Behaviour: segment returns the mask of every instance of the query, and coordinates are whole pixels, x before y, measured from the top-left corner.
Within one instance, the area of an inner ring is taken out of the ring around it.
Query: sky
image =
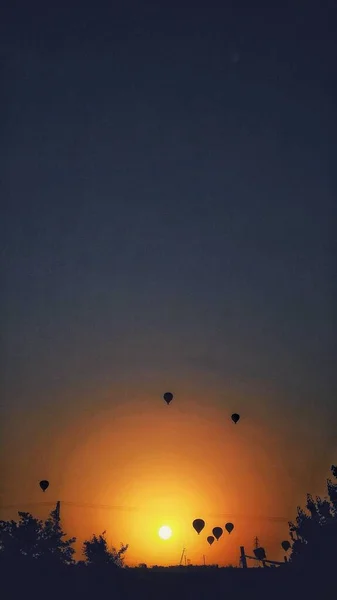
[[[15,518],[18,508],[43,518],[59,499],[65,530],[80,539],[105,530],[110,544],[129,543],[127,564],[177,564],[184,546],[191,562],[237,563],[241,544],[251,553],[255,534],[271,558],[282,561],[280,542],[288,536],[288,523],[309,492],[323,494],[330,466],[337,458],[336,295],[337,89],[337,9],[334,1],[319,2],[210,2],[206,3],[130,2],[96,2],[94,6],[14,2],[4,9],[1,27],[2,66],[4,85],[1,136],[3,217],[1,221],[1,343],[2,481],[0,518]],[[205,518],[207,533],[231,520],[236,528],[209,549],[203,534],[198,537],[190,525],[194,518]],[[173,529],[172,539],[162,542],[156,532],[165,523]],[[167,390],[175,395],[169,407],[161,397]],[[44,495],[37,484],[43,478],[51,482]],[[234,411],[242,416],[237,426],[229,418]]]

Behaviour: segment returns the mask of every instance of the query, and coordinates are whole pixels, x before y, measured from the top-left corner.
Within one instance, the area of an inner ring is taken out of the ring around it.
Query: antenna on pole
[[[57,520],[60,520],[61,503],[60,501],[59,501],[57,501],[55,511],[56,516]]]
[[[183,559],[185,552],[186,548],[183,548],[183,549],[180,560],[179,566],[183,565],[182,564]],[[185,558],[185,564],[186,562],[186,556]]]
[[[259,546],[259,541],[257,535],[254,539],[254,546],[256,550]]]

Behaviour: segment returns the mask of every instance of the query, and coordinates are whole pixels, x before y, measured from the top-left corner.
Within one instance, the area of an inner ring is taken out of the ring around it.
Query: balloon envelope
[[[205,524],[204,520],[200,519],[195,519],[192,524],[194,528],[199,535],[201,531],[202,531],[205,526]]]
[[[236,413],[233,413],[231,417],[232,421],[236,424],[240,419],[240,415]]]
[[[223,529],[220,527],[214,527],[212,531],[213,534],[217,541],[218,541],[221,536],[223,533]]]
[[[166,392],[163,397],[167,404],[168,404],[172,401],[173,397],[173,394],[169,392]]]
[[[225,527],[229,534],[233,531],[234,527],[235,526],[231,523],[227,523],[225,526]]]
[[[209,536],[208,535],[207,540],[210,545],[212,545],[214,541],[214,537],[213,536]]]
[[[281,543],[282,548],[287,552],[289,550],[290,546],[290,542],[287,540],[286,540]]]
[[[39,485],[43,492],[47,491],[46,490],[49,486],[49,481],[45,480],[41,480]]]

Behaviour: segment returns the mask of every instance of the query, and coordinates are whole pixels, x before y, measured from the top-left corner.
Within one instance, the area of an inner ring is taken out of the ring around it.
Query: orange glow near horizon
[[[156,390],[152,393],[109,405],[106,401],[91,407],[83,400],[83,413],[64,406],[61,421],[56,412],[48,427],[39,425],[47,422],[46,413],[34,414],[28,426],[24,418],[17,422],[14,437],[7,440],[13,466],[6,476],[7,485],[4,504],[15,503],[44,519],[52,506],[25,507],[25,503],[54,502],[61,498],[61,514],[65,532],[78,537],[76,548],[80,551],[83,539],[106,530],[108,543],[118,548],[120,542],[129,544],[126,563],[132,565],[140,563],[168,565],[178,564],[184,547],[191,564],[202,564],[204,554],[208,563],[238,565],[239,545],[245,545],[251,551],[254,536],[258,535],[271,557],[278,561],[284,554],[279,543],[288,537],[287,523],[258,519],[262,515],[294,518],[297,504],[304,504],[306,491],[293,485],[303,459],[301,453],[296,465],[295,446],[301,439],[290,436],[284,443],[285,432],[289,426],[285,417],[266,415],[262,404],[250,407],[238,398],[219,407],[212,399],[216,392],[211,389],[206,403],[203,391],[181,392],[168,407]],[[236,527],[230,535],[224,530],[222,538],[210,548],[205,539],[216,525],[224,528],[226,521],[232,521]],[[191,526],[194,518],[204,518],[206,526],[199,536]],[[171,528],[173,536],[164,542],[158,535],[158,530],[164,524]],[[37,486],[41,477],[49,479],[50,487],[44,495]],[[243,414],[240,423],[235,426],[229,418],[234,409]],[[11,511],[0,518],[15,518],[15,511]],[[320,476],[321,489],[324,484],[324,477]],[[288,468],[293,459],[293,469]]]

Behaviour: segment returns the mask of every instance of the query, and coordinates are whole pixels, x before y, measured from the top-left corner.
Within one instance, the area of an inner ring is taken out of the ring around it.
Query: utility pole
[[[255,556],[246,555],[245,552],[244,546],[240,546],[240,564],[242,568],[247,568],[247,559],[256,560],[254,561],[262,562],[263,567],[268,567],[267,563],[269,564],[281,566],[288,561],[285,555],[283,563],[278,561],[270,560],[266,558],[264,549],[260,547],[260,543],[258,537],[257,539],[257,535],[254,539],[254,547],[255,545],[254,552]],[[257,548],[259,551],[263,551],[264,557],[260,557],[255,555]]]
[[[254,545],[255,549],[254,553],[255,555],[255,551],[260,547],[260,544],[257,535],[254,539]],[[267,566],[264,560],[262,558],[262,563],[263,567],[266,567]]]
[[[183,559],[185,552],[186,549],[184,547],[183,549],[180,560],[179,566],[183,565],[182,564]],[[185,558],[186,560],[186,557]]]
[[[244,546],[240,546],[240,560],[242,568],[247,568],[247,563]]]

